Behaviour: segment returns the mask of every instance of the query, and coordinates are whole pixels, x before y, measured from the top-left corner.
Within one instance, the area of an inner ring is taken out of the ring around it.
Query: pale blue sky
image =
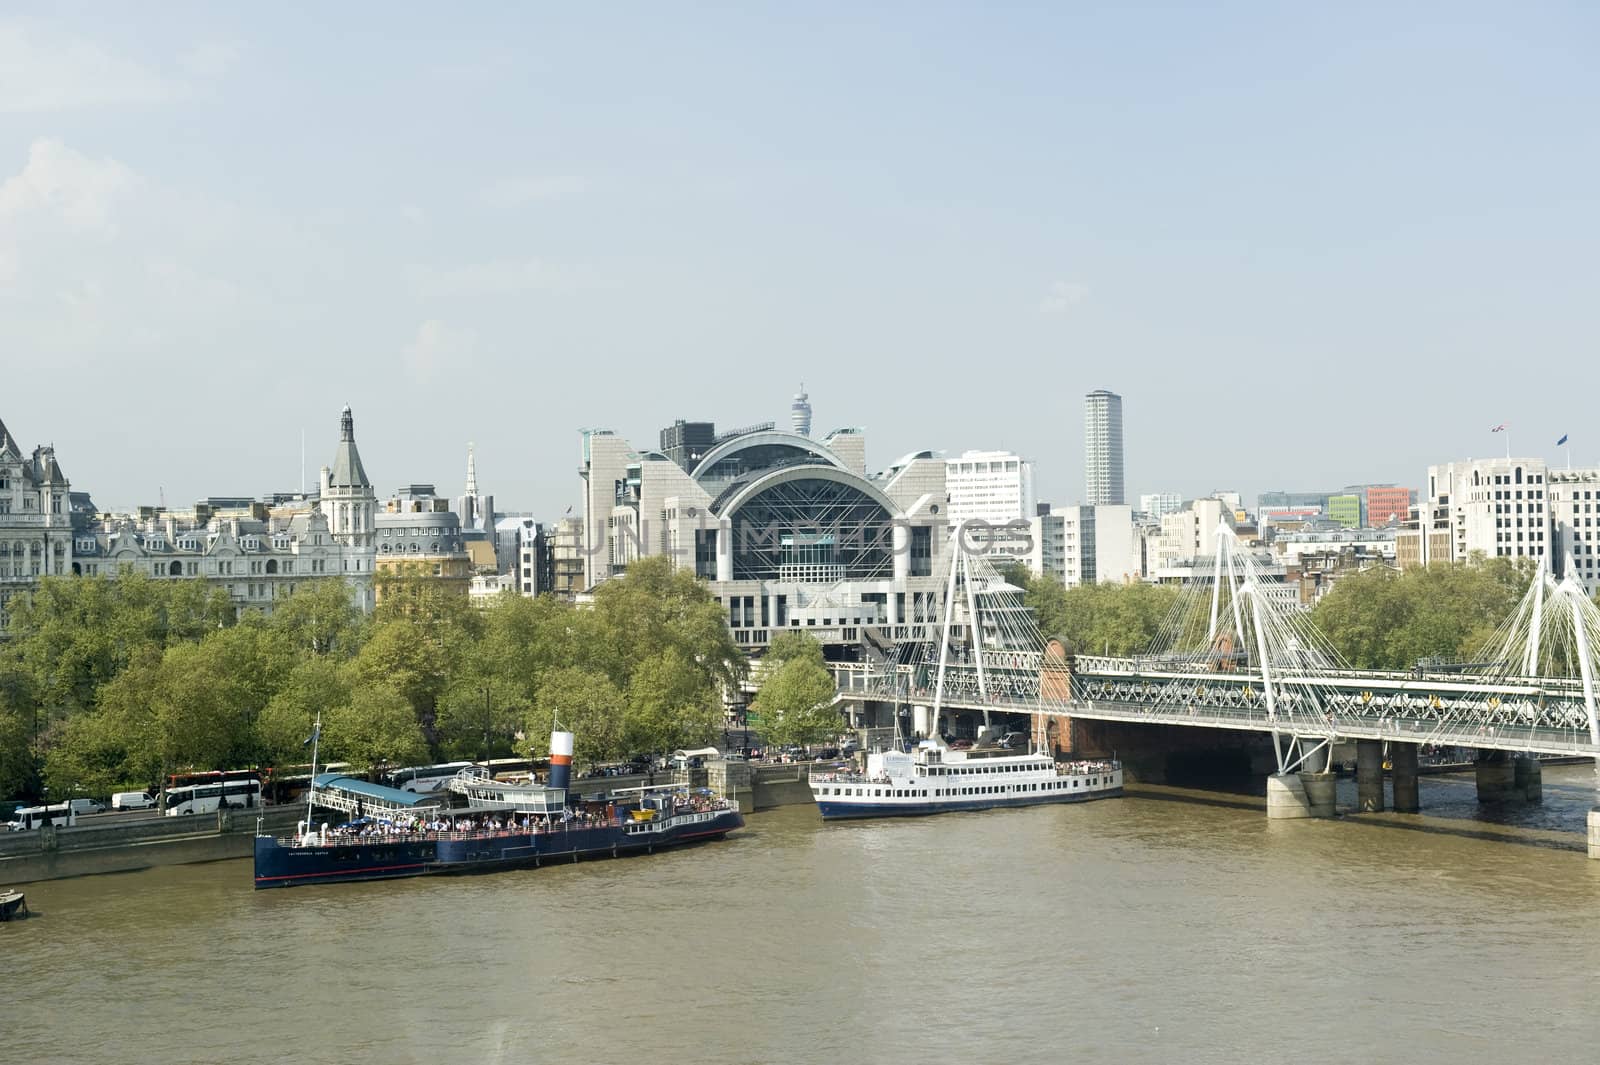
[[[459,492],[467,440],[476,440],[481,483],[503,506],[555,517],[578,499],[578,428],[605,425],[646,446],[673,417],[782,422],[799,379],[811,390],[818,430],[864,425],[874,468],[913,448],[1015,448],[1037,461],[1040,498],[1071,503],[1082,494],[1082,393],[1103,386],[1125,395],[1129,492],[1332,487],[1365,480],[1420,484],[1427,463],[1500,451],[1490,425],[1509,420],[1516,451],[1557,458],[1554,438],[1570,431],[1577,462],[1598,463],[1596,324],[1600,313],[1600,17],[1586,4],[1162,5],[586,5],[425,7],[388,3],[220,9],[217,5],[9,5],[0,12],[0,416],[24,445],[52,440],[73,483],[106,507],[296,487],[302,427],[314,469],[330,458],[341,404],[352,404],[365,463],[383,493],[415,480]]]

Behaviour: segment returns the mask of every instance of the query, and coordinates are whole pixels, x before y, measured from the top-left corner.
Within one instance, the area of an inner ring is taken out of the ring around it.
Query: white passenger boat
[[[1122,794],[1123,772],[1120,763],[1111,760],[1055,761],[1048,755],[988,749],[952,750],[932,740],[922,742],[912,752],[886,751],[868,754],[865,771],[813,772],[809,778],[813,796],[824,820],[933,814],[943,812],[1083,801]]]

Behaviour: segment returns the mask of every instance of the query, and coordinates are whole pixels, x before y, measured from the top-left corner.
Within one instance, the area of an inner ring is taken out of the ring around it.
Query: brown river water
[[[728,841],[647,857],[488,875],[254,892],[245,860],[27,885],[34,920],[0,927],[0,1063],[129,1063],[734,1063],[1329,1062],[1574,1063],[1600,1060],[1600,864],[1583,855],[1584,814],[1593,800],[1592,768],[1546,768],[1544,804],[1479,818],[1471,774],[1422,780],[1423,813],[1268,823],[1261,798],[1160,788],[1089,804],[823,826],[809,806],[762,813]],[[1354,805],[1353,786],[1342,783],[1341,806]]]

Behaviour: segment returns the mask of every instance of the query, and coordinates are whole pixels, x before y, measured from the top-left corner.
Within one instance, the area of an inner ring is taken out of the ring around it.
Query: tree
[[[303,653],[348,658],[358,651],[364,637],[365,620],[351,593],[351,588],[342,581],[316,581],[303,585],[295,594],[276,603],[268,625],[281,634],[290,646]]]
[[[624,722],[624,738],[627,749],[634,752],[662,751],[703,746],[719,735],[725,719],[718,686],[693,661],[678,653],[662,652],[645,659],[635,670],[628,686]]]
[[[586,764],[617,759],[627,752],[623,742],[624,724],[623,695],[605,674],[568,667],[548,671],[542,680],[536,702],[525,714],[524,729],[529,745],[534,751],[548,753],[548,738],[557,725],[574,735],[574,760]]]
[[[430,750],[437,754],[439,740],[437,717],[440,699],[448,686],[450,675],[450,656],[445,647],[412,617],[392,616],[373,625],[371,635],[351,664],[355,689],[383,686],[404,698],[412,710],[413,718]]]
[[[328,759],[346,761],[370,771],[384,764],[400,766],[416,764],[428,758],[429,747],[418,724],[411,701],[393,685],[381,681],[353,685],[348,701],[334,708],[325,724],[323,749]]]
[[[1311,619],[1352,667],[1368,669],[1410,670],[1422,659],[1432,657],[1474,659],[1482,655],[1499,624],[1515,610],[1533,575],[1528,560],[1480,559],[1469,565],[1442,563],[1398,572],[1379,568],[1341,577],[1315,608]]]
[[[664,655],[678,659],[681,664],[701,674],[712,685],[724,690],[735,686],[744,674],[745,660],[727,626],[724,610],[705,585],[686,570],[675,570],[664,555],[634,561],[624,576],[604,582],[595,594],[594,610],[604,647],[615,650],[608,670],[619,685],[627,685],[641,664]]]
[[[298,764],[309,760],[311,751],[304,745],[319,717],[332,722],[335,709],[350,702],[347,668],[325,655],[314,655],[298,662],[263,709],[257,723],[255,741],[263,759],[275,765]]]
[[[0,705],[0,796],[13,796],[31,790],[35,782],[35,766],[28,720],[20,713],[8,706]]]
[[[786,630],[780,632],[773,638],[761,659],[763,667],[769,670],[774,670],[779,666],[792,660],[801,659],[813,661],[819,665],[823,665],[824,657],[821,645],[811,634],[802,630]]]
[[[820,742],[837,736],[842,726],[842,718],[833,705],[838,691],[833,676],[821,663],[819,654],[817,659],[802,654],[789,658],[767,675],[751,708],[760,718],[760,732],[765,742],[778,745],[802,745]]]

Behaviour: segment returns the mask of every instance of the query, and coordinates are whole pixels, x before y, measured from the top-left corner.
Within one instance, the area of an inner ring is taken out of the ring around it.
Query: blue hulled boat
[[[552,767],[549,785],[499,782],[473,767],[451,781],[450,790],[468,801],[465,807],[446,809],[428,797],[335,774],[315,775],[308,804],[346,813],[352,818],[337,827],[302,820],[293,838],[256,837],[254,852],[254,883],[257,888],[490,871],[599,857],[620,857],[723,836],[745,824],[737,804],[682,785],[627,789],[602,802],[571,801],[567,791],[572,749],[572,734],[559,732],[552,736]]]

